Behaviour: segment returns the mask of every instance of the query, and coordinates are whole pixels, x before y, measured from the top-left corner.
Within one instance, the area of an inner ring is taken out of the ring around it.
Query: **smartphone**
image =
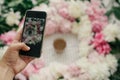
[[[44,32],[46,20],[46,12],[42,11],[27,11],[26,14],[24,23],[22,35],[21,42],[24,42],[28,47],[29,45],[30,49],[29,51],[22,51],[21,49],[20,54],[21,55],[22,55],[34,57],[40,57],[41,55],[42,44],[44,35]]]

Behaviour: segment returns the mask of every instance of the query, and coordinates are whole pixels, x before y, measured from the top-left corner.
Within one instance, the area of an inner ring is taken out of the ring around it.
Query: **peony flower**
[[[40,59],[36,59],[32,61],[31,63],[37,71],[38,70],[39,70],[45,66],[45,64],[43,60]]]
[[[100,54],[96,51],[91,52],[88,56],[88,60],[91,61],[89,62],[93,64],[100,63],[104,62],[104,58],[105,56]]]
[[[55,21],[49,20],[46,22],[45,35],[50,35],[55,33],[57,29],[57,23]]]
[[[76,22],[73,22],[72,26],[72,30],[71,30],[73,34],[78,34],[79,32],[79,31],[81,24]]]
[[[29,79],[30,80],[40,80],[40,76],[38,74],[34,74],[30,76]],[[41,79],[44,80],[46,79]]]
[[[66,69],[67,71],[67,66],[66,65],[54,62],[50,64],[49,67],[50,70],[52,75],[55,79],[57,79],[63,75],[65,76],[66,72],[67,74]]]
[[[19,24],[19,20],[21,17],[20,12],[18,12],[14,13],[13,10],[7,14],[6,18],[6,22],[9,26],[13,26],[14,24],[18,25]]]
[[[0,35],[0,40],[2,40],[5,44],[9,45],[11,42],[12,44],[12,42],[14,39],[16,35],[16,31],[10,31],[6,33]]]
[[[81,1],[75,1],[71,0],[69,3],[68,11],[69,11],[70,16],[75,17],[73,18],[78,18],[82,16],[83,15],[85,11],[84,10],[84,6],[79,6],[81,5],[80,2]]]
[[[79,30],[78,37],[79,40],[83,39],[87,40],[86,39],[88,40],[89,38],[90,40],[93,34],[92,32],[92,28],[91,25],[84,25],[86,24],[82,25],[81,26]]]
[[[93,0],[90,2],[92,3],[87,6],[89,6],[86,10],[87,15],[88,13],[89,19],[90,19],[92,24],[92,28],[93,32],[101,32],[102,29],[108,24],[108,20],[106,16],[104,15],[105,13],[105,9],[100,7],[101,5],[100,6],[100,1],[97,1]]]
[[[71,21],[71,22],[75,20],[72,16],[71,17],[68,11],[67,7],[62,7],[64,8],[60,8],[58,11],[59,14],[64,18]]]
[[[50,0],[50,4],[48,4],[52,7],[54,7],[58,10],[61,8],[68,6],[68,5],[65,0],[56,0],[58,1],[54,0]]]
[[[81,75],[79,75],[78,79],[74,79],[77,80],[91,80],[90,77],[89,73],[85,72],[87,73],[82,74],[81,72]]]
[[[81,44],[79,46],[79,50],[80,52],[79,53],[80,57],[87,57],[91,52],[92,50],[93,52],[93,48],[90,44],[89,46],[89,42],[83,41],[81,41]],[[84,46],[84,47],[83,48],[83,46]]]
[[[22,71],[22,75],[23,74],[28,77],[29,76],[33,74],[34,73],[38,73],[39,70],[44,67],[44,62],[39,59],[36,59],[34,60],[28,64],[26,68]]]
[[[89,74],[91,79],[89,80],[95,80],[93,79],[98,80],[102,80],[100,79],[104,80],[108,80],[110,75],[108,65],[105,63],[98,63],[96,64],[90,64],[93,65],[89,67],[89,69],[88,74]]]
[[[106,59],[104,55],[102,55],[98,54],[95,50],[94,52],[90,54],[88,58],[89,62],[91,65],[88,70],[88,74],[90,75],[90,80],[96,79],[94,80],[99,80],[103,79],[104,80],[108,80],[108,78],[110,75],[109,70],[111,70],[109,67],[108,62],[106,62]],[[111,62],[110,59],[109,61]],[[108,55],[109,55],[109,54],[108,53]],[[99,74],[99,75],[98,76],[98,74]]]
[[[2,4],[6,1],[5,0],[1,0],[0,3],[0,7],[1,5]]]
[[[15,77],[16,80],[27,80],[26,76],[21,73],[18,73]]]
[[[29,78],[29,80],[57,80],[55,79],[54,78],[51,73],[48,67],[44,68],[43,68],[39,71],[40,72],[36,74],[32,74]]]
[[[92,23],[93,29],[92,27],[93,32],[101,32],[103,28],[103,24],[99,21],[93,21]]]
[[[91,64],[90,64],[88,59],[86,58],[88,57],[83,57],[79,59],[75,64],[79,67],[80,67],[81,71],[80,69],[81,73],[86,73],[88,70],[88,66],[91,66]]]
[[[94,38],[92,42],[92,43],[97,51],[98,51],[99,54],[108,54],[111,50],[110,46],[104,39],[104,37],[102,33],[97,33]]]
[[[74,64],[70,65],[68,68],[68,72],[72,75],[70,76],[77,77],[80,75],[80,68]]]
[[[90,5],[89,3],[88,5],[88,9],[86,10],[88,15],[97,15],[101,16],[105,14],[105,9],[103,8],[101,8],[101,2],[100,1],[92,0],[91,1]]]
[[[47,7],[49,6],[43,3],[41,4],[40,5],[33,8],[32,7],[33,12],[34,10],[37,11],[43,11],[47,12],[49,8]]]
[[[35,71],[36,73],[36,69],[34,67],[31,63],[29,63],[26,68],[22,71],[22,74],[26,76],[27,77],[28,77],[34,73]]]
[[[59,30],[57,30],[63,33],[67,33],[71,31],[72,23],[69,21],[62,18],[60,24],[62,25],[59,26]]]
[[[88,27],[89,31],[87,32],[90,32],[92,34],[91,28],[92,30],[91,26],[90,28],[91,23],[88,16],[86,15],[83,16],[79,18],[80,22],[75,22],[75,20],[72,24],[72,31],[71,29],[72,33],[76,34],[80,33],[81,36],[83,33],[79,31],[81,31],[83,26],[84,28],[85,26],[84,25],[88,26],[86,25],[90,26]],[[86,34],[84,34],[84,35],[85,35]],[[81,30],[80,30],[80,29],[81,29]]]
[[[31,0],[34,5],[36,5],[37,4],[37,0]]]
[[[109,69],[112,76],[114,72],[116,72],[118,64],[117,61],[116,57],[111,54],[109,54],[104,58],[106,58],[106,62],[109,66]]]
[[[120,33],[119,29],[120,31],[120,27],[115,24],[109,24],[103,29],[102,33],[104,34],[105,38],[106,41],[111,42],[115,41],[115,40]]]

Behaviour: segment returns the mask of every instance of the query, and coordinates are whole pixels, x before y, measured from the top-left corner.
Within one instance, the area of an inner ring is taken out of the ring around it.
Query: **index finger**
[[[14,39],[16,40],[14,41],[20,41],[21,40],[22,32],[23,27],[20,27],[17,31],[16,35]]]

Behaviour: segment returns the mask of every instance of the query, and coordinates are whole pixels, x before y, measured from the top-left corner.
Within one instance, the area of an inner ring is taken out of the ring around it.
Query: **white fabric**
[[[78,44],[77,36],[72,34],[53,34],[55,35],[48,36],[44,38],[43,46],[41,58],[45,61],[46,64],[48,64],[52,62],[56,62],[54,61],[67,64],[74,62],[79,58],[79,54],[77,53],[79,53]],[[66,41],[67,45],[66,48],[63,53],[59,53],[59,54],[55,52],[53,45],[54,40],[58,38],[62,38]]]

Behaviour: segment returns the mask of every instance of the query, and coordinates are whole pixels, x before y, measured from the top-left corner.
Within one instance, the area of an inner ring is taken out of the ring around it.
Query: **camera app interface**
[[[26,17],[25,24],[24,25],[25,27],[24,28],[22,41],[27,44],[30,45],[36,45],[36,44],[41,42],[43,33],[44,26],[45,20],[40,18],[36,18]]]

